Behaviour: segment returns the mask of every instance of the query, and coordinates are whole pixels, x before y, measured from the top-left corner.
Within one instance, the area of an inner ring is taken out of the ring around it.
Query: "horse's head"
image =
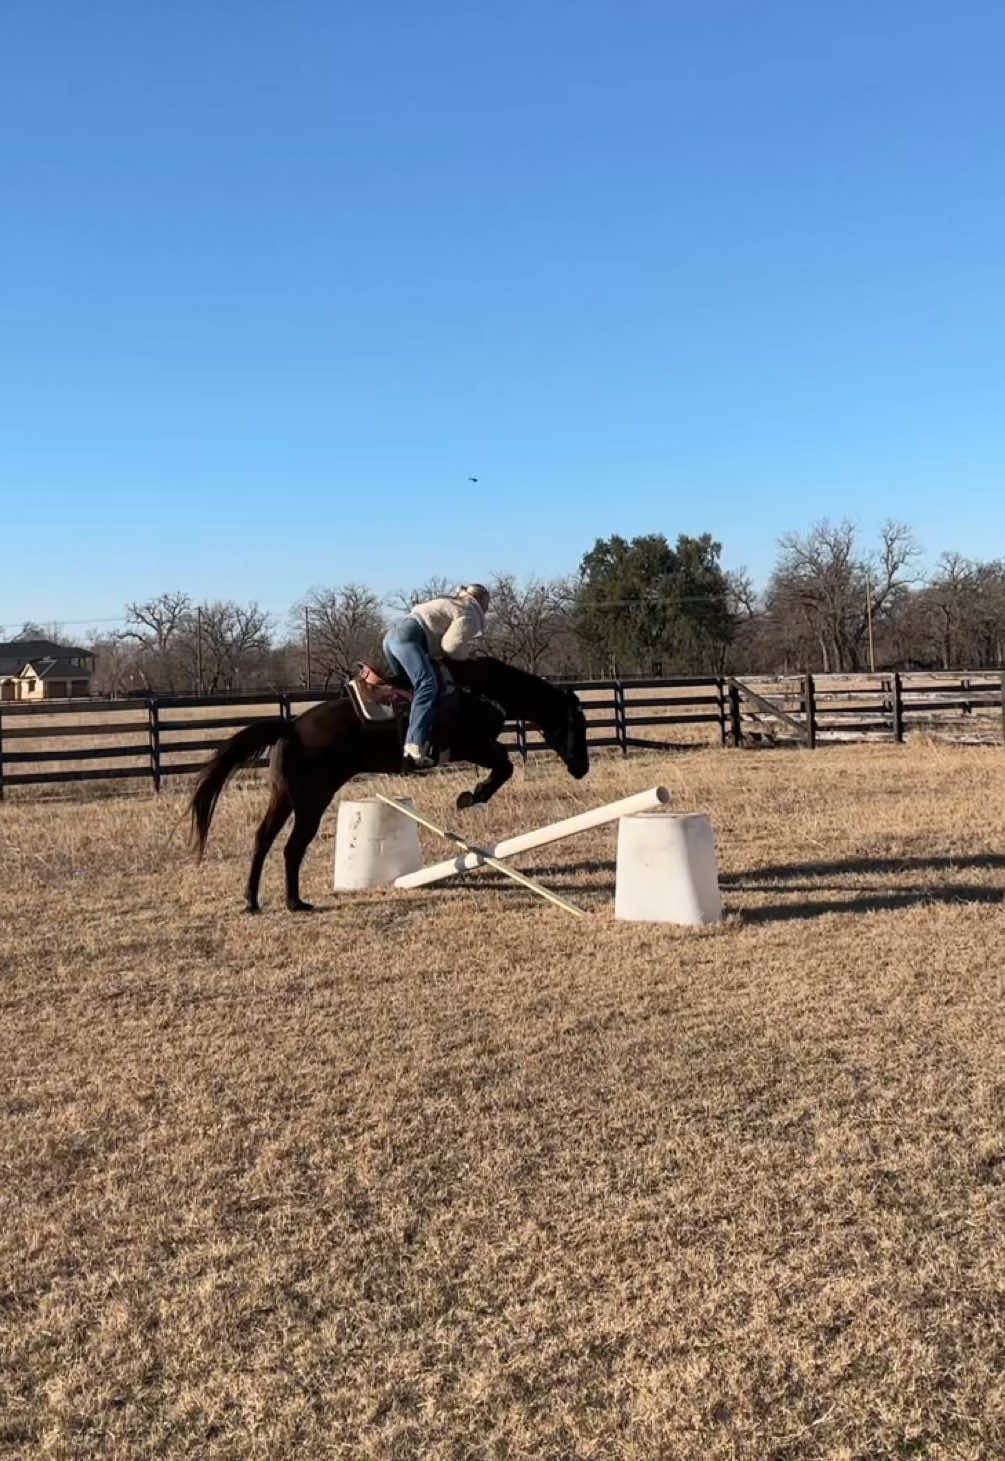
[[[559,689],[557,693],[560,698],[556,703],[554,717],[549,716],[547,725],[540,724],[539,728],[548,745],[558,754],[573,777],[580,780],[589,771],[589,754],[587,742],[587,725],[585,715],[577,696],[572,690]]]
[[[589,768],[586,718],[576,694],[536,675],[509,665],[490,656],[465,659],[447,661],[455,681],[499,708],[500,716],[537,726],[545,742],[563,761],[571,775],[578,779],[586,775]]]

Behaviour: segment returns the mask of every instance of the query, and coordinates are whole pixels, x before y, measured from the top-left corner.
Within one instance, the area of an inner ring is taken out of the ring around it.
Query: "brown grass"
[[[2,1097],[0,1248],[0,1456],[37,1458],[607,1458],[989,1458],[1005,1456],[1005,941],[1002,752],[912,747],[599,759],[587,783],[573,784],[540,760],[464,828],[491,839],[664,780],[679,809],[708,809],[715,821],[728,919],[713,931],[624,925],[612,920],[613,828],[557,845],[520,861],[592,913],[585,926],[485,872],[440,892],[330,894],[333,817],[306,862],[304,888],[325,910],[301,919],[280,910],[280,858],[269,860],[260,920],[238,912],[261,786],[226,793],[202,869],[182,854],[179,797],[0,806]],[[433,776],[414,794],[431,815],[446,817],[459,779]]]

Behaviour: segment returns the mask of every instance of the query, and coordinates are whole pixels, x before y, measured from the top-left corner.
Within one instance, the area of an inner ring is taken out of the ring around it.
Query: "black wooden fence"
[[[703,677],[567,682],[579,695],[586,711],[590,746],[621,749],[671,749],[714,742],[722,745],[795,744],[810,746],[846,739],[901,741],[910,728],[932,728],[961,739],[1005,740],[1005,674],[956,672],[952,674],[717,678]],[[242,726],[278,716],[288,719],[315,702],[340,697],[341,690],[201,697],[160,695],[128,700],[82,700],[21,705],[0,702],[0,800],[6,788],[89,781],[147,780],[159,792],[165,777],[195,774],[218,744]],[[503,736],[513,751],[524,757],[546,748],[535,728],[512,721]]]

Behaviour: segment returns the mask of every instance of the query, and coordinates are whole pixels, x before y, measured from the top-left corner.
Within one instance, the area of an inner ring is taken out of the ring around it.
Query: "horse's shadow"
[[[720,873],[720,885],[726,898],[726,912],[736,913],[742,922],[752,924],[810,919],[830,914],[887,911],[934,904],[951,905],[970,903],[993,905],[1005,903],[1005,891],[975,882],[924,882],[882,887],[864,883],[856,887],[821,883],[821,878],[902,876],[1005,869],[1005,854],[984,853],[965,856],[939,856],[883,858],[852,858],[815,862],[803,861]],[[576,862],[526,868],[534,878],[560,878],[560,892],[599,892],[616,871],[614,859],[586,859]],[[786,901],[729,908],[729,894],[786,894]],[[507,887],[502,875],[487,873],[483,881],[498,891]],[[830,889],[847,894],[844,898],[823,898],[817,895]]]

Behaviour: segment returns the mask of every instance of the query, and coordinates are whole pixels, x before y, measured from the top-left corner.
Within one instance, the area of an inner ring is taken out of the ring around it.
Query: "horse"
[[[218,798],[232,773],[271,747],[269,766],[270,801],[255,835],[253,854],[245,892],[245,911],[259,913],[259,886],[263,865],[273,842],[292,812],[295,822],[284,849],[287,910],[308,913],[313,907],[300,897],[299,876],[302,860],[336,791],[359,773],[402,773],[401,734],[396,720],[363,723],[350,698],[321,702],[293,719],[275,717],[246,726],[221,745],[200,773],[189,803],[193,847],[201,859]],[[580,780],[589,769],[585,714],[575,693],[488,656],[446,662],[458,690],[440,697],[432,739],[434,752],[488,769],[489,775],[455,799],[458,811],[489,800],[514,773],[510,757],[498,740],[506,719],[517,718],[537,726],[548,746],[560,757],[572,777]]]

